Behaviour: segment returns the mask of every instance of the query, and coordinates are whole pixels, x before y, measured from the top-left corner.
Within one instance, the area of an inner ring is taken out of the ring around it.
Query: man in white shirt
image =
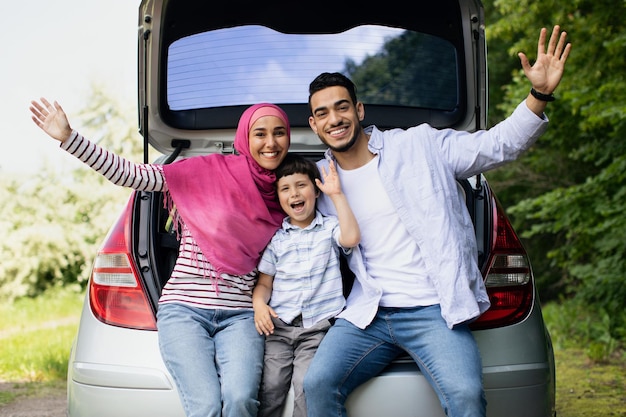
[[[471,219],[457,191],[457,178],[467,178],[513,160],[531,146],[547,127],[547,117],[542,113],[561,79],[571,45],[566,43],[566,34],[555,26],[545,51],[546,29],[540,33],[537,61],[531,66],[524,53],[519,54],[523,69],[532,86],[531,92],[510,117],[489,130],[470,133],[446,129],[438,130],[424,124],[406,130],[394,129],[382,132],[374,126],[365,129],[360,125],[365,113],[364,105],[357,100],[355,85],[340,73],[322,73],[309,87],[310,127],[329,148],[319,167],[327,168],[329,160],[334,160],[343,188],[361,228],[361,243],[347,259],[356,278],[345,308],[322,341],[304,380],[308,417],[327,417],[340,411],[346,417],[345,400],[355,388],[377,374],[399,354],[406,352],[414,359],[440,399],[442,407],[448,416],[486,416],[480,353],[468,324],[489,308],[489,301],[476,260],[476,244]],[[333,214],[333,207],[321,196],[317,208],[324,214]]]

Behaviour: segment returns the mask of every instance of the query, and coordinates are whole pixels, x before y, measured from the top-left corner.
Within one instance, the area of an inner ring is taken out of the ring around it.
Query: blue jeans
[[[438,396],[443,409],[448,417],[484,417],[486,413],[486,403],[482,382],[482,365],[477,345],[467,325],[462,325],[450,330],[441,316],[439,305],[413,308],[380,308],[372,323],[364,329],[360,329],[344,319],[338,319],[322,341],[304,379],[304,389],[306,397],[308,417],[347,417],[345,402],[349,394],[362,383],[377,375],[395,358],[404,351],[412,357]]]
[[[211,310],[195,308],[180,304],[164,304],[159,306],[157,321],[161,354],[167,368],[175,381],[184,410],[187,417],[255,417],[259,406],[258,395],[263,367],[264,339],[255,329],[252,310]]]

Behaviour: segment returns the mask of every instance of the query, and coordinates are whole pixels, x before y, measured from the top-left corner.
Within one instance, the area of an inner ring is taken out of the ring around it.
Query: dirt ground
[[[11,383],[0,383],[0,391],[5,392],[12,392],[18,395],[12,403],[4,405],[0,405],[0,417],[66,417],[67,403],[65,387],[47,388],[35,394],[26,395],[25,388],[17,388]]]

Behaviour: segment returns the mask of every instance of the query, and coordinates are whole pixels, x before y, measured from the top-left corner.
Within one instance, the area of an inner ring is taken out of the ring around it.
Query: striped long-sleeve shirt
[[[216,273],[209,261],[205,258],[190,232],[183,223],[180,238],[179,254],[171,275],[163,289],[159,303],[180,303],[200,308],[213,309],[252,309],[252,291],[257,279],[256,269],[245,275],[237,276],[222,274],[218,280],[213,279]],[[70,138],[62,143],[61,147],[115,184],[141,191],[168,191],[161,164],[137,164],[123,158],[86,139],[74,130]]]

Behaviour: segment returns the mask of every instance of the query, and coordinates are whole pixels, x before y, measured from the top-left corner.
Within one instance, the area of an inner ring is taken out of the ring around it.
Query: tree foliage
[[[360,65],[350,60],[345,65],[345,72],[359,88],[359,100],[369,104],[401,104],[417,107],[448,109],[456,107],[457,82],[455,68],[456,58],[454,49],[447,42],[432,36],[408,31],[397,37],[389,39],[379,53],[366,57]]]
[[[484,3],[491,21],[488,25],[488,44],[508,45],[508,49],[490,50],[489,64],[502,83],[510,62],[516,61],[517,67],[509,72],[510,78],[503,88],[492,86],[492,102],[500,116],[508,114],[527,93],[529,86],[520,68],[516,53],[523,50],[530,57],[537,53],[536,39],[541,25],[551,29],[553,24],[561,24],[573,46],[563,80],[555,93],[557,101],[548,105],[547,113],[551,120],[550,128],[531,150],[516,163],[503,168],[490,175],[490,180],[507,206],[518,230],[522,231],[536,264],[535,271],[539,277],[548,277],[542,283],[551,296],[574,297],[605,308],[618,322],[626,307],[626,260],[626,221],[623,213],[626,208],[626,22],[626,5],[623,1],[553,0],[538,2],[527,0],[489,0]],[[615,322],[614,327],[625,325]]]
[[[129,194],[127,189],[115,186],[87,167],[80,167],[68,173],[57,172],[48,167],[30,177],[3,175],[0,181],[0,226],[4,231],[5,237],[0,244],[0,298],[9,299],[24,296],[33,296],[52,286],[69,285],[85,286],[94,256],[109,228],[119,213]],[[83,134],[131,160],[142,161],[142,141],[133,127],[132,112],[117,103],[105,93],[103,88],[95,86],[86,106],[71,122],[82,122]],[[42,132],[42,140],[51,140]]]

